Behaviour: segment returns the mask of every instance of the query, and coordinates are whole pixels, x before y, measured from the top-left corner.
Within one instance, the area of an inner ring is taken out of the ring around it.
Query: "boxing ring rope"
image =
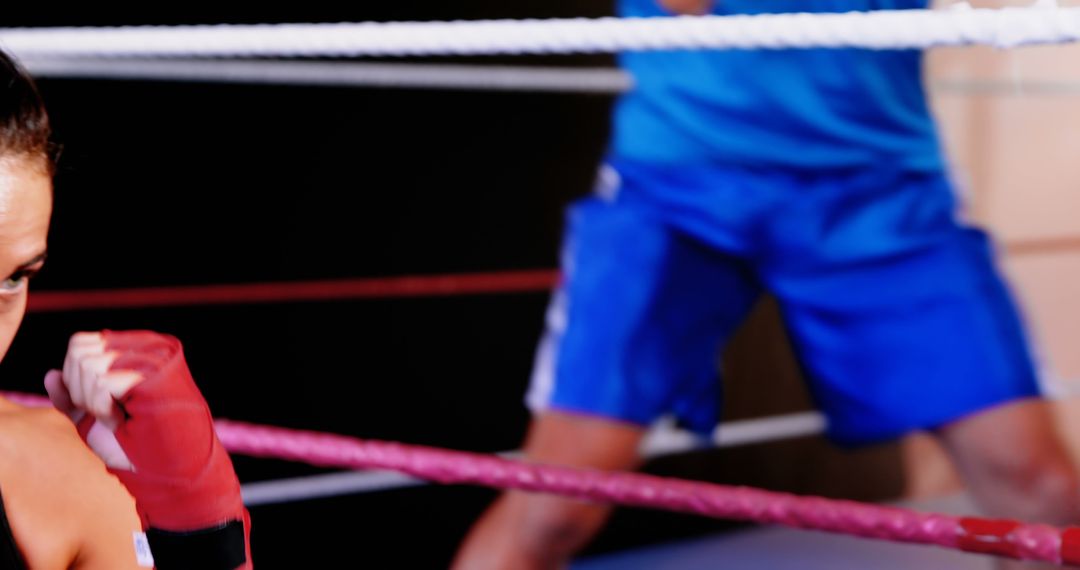
[[[1080,530],[1063,531],[1047,526],[920,513],[903,509],[702,483],[624,472],[608,472],[535,464],[493,456],[387,442],[356,439],[342,436],[231,422],[219,424],[219,435],[232,452],[259,457],[290,459],[318,466],[360,469],[388,469],[445,484],[466,484],[549,493],[581,499],[632,506],[656,508],[717,518],[742,520],[847,534],[867,538],[936,545],[1044,562],[1080,562],[1080,558],[1071,558],[1071,549],[1080,543]]]
[[[236,284],[218,284],[193,286],[151,287],[75,291],[40,291],[30,296],[27,311],[32,312],[48,312],[134,308],[175,307],[197,305],[222,305],[374,299],[516,293],[549,291],[559,283],[559,271],[552,269],[411,276]]]
[[[29,298],[27,311],[36,313],[70,311],[158,308],[168,307],[352,300],[418,297],[441,297],[486,294],[547,293],[560,283],[560,270],[552,268],[423,275],[274,282],[218,284],[107,289],[35,291]],[[1080,238],[1055,238],[1017,240],[1004,245],[1004,251],[1011,256],[1021,256],[1070,252],[1080,249]]]
[[[167,59],[44,58],[23,60],[24,64],[34,76],[43,78],[141,80],[266,85],[298,85],[328,87],[364,87],[379,88],[571,93],[610,95],[628,91],[634,85],[631,76],[620,69],[609,67],[566,67],[358,62]]]
[[[526,66],[367,62],[278,61],[230,59],[170,59],[42,58],[23,61],[30,73],[39,78],[180,82],[255,85],[297,85],[319,87],[356,87],[390,89],[473,91],[482,92],[564,93],[587,95],[613,96],[630,91],[634,85],[633,77],[624,70],[612,67]],[[1080,95],[1080,82],[1065,80],[994,80],[957,77],[938,77],[930,80],[927,86],[932,92],[949,95],[1072,96]]]
[[[665,422],[659,422],[648,431],[640,447],[642,457],[649,459],[665,455],[690,451],[709,447],[719,449],[774,442],[823,434],[827,419],[819,412],[808,411],[760,418],[724,422],[715,428],[711,438],[704,438],[694,433],[679,429]],[[394,472],[380,471],[356,471],[323,474],[248,483],[243,486],[244,502],[250,506],[272,504],[357,493],[375,492],[426,485],[426,481]],[[503,457],[513,458],[521,456],[521,452],[516,450],[498,453]]]
[[[913,49],[980,44],[1004,47],[1074,42],[1080,39],[1080,8],[1059,8],[1042,3],[1024,8],[975,9],[964,3],[948,10],[890,10],[838,13],[795,13],[723,16],[422,22],[185,26],[146,26],[91,28],[0,28],[0,45],[21,59],[80,57],[340,57],[604,53],[633,51],[682,49],[821,48]]]
[[[214,422],[220,439],[229,452],[258,457],[291,460],[322,467],[390,470],[443,484],[465,484],[553,494],[579,499],[630,506],[655,508],[704,516],[794,527],[889,541],[932,545],[1025,560],[1080,565],[1080,528],[1060,529],[1044,525],[917,512],[899,508],[690,481],[626,472],[609,472],[530,463],[502,457],[373,440],[363,440],[339,435],[288,429],[219,419]],[[10,400],[29,405],[50,405],[44,397],[21,394],[5,394]]]

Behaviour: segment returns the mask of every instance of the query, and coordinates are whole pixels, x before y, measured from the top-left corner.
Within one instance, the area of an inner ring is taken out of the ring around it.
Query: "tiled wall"
[[[955,173],[966,191],[968,215],[995,235],[1001,250],[1002,264],[1020,301],[1038,347],[1049,389],[1064,396],[1058,407],[1066,435],[1080,459],[1080,64],[1080,45],[999,50],[991,48],[939,48],[929,52],[927,80]],[[935,445],[915,437],[905,447],[909,468],[909,490],[916,495],[933,493],[955,487],[955,480]],[[972,2],[977,7],[1002,5],[1006,2]],[[1061,0],[1062,6],[1080,6],[1080,0]]]

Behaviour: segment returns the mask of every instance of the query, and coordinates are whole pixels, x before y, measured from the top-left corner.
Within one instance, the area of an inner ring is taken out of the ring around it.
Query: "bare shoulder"
[[[116,478],[109,473],[102,462],[85,445],[68,419],[55,410],[27,408],[2,401],[0,410],[0,490],[12,532],[30,566],[34,568],[136,568],[133,534],[141,529],[133,500]]]
[[[28,408],[0,399],[0,451],[5,459],[0,464],[0,477],[9,474],[18,475],[48,467],[51,471],[53,461],[68,462],[85,462],[81,448],[85,448],[71,422],[56,410],[47,408]]]

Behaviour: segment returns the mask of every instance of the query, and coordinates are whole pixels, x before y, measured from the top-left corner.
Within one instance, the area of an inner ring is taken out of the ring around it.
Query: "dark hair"
[[[34,81],[24,68],[8,55],[0,51],[0,158],[13,155],[31,158],[39,157],[50,174],[55,170],[56,148],[51,139],[51,128],[45,106]]]

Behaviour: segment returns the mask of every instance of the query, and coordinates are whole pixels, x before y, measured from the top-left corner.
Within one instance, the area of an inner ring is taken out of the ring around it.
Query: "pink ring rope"
[[[1059,529],[1045,525],[924,513],[898,508],[674,479],[634,473],[600,471],[530,463],[487,455],[258,425],[216,419],[216,431],[229,452],[251,456],[291,460],[324,467],[391,470],[444,484],[469,484],[546,493],[599,502],[663,509],[717,518],[775,524],[891,541],[934,545],[1013,558],[1080,566],[1080,528]],[[39,396],[4,393],[4,397],[25,405],[49,405],[48,400]]]

